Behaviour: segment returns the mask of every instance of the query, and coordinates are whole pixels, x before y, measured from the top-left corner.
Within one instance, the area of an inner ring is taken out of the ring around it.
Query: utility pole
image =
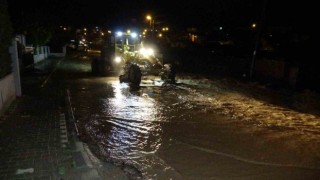
[[[255,45],[253,50],[252,61],[251,59],[250,74],[250,79],[252,79],[253,75],[254,68],[255,66],[256,56],[259,45],[259,44],[261,37],[262,33],[262,29],[265,23],[266,17],[266,11],[267,1],[269,0],[264,0],[261,14],[260,23],[257,24],[257,29]]]

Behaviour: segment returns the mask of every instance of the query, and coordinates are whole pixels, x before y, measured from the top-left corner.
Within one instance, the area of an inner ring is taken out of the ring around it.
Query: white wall
[[[39,55],[34,55],[34,63],[37,63],[45,59],[45,54],[37,54]]]
[[[15,88],[14,77],[13,73],[10,74],[1,79],[0,80],[0,114],[1,114],[6,106],[10,105],[10,104],[16,97],[16,92]]]
[[[36,47],[36,51],[33,57],[34,57],[34,63],[37,63],[45,59],[47,58],[45,57],[49,56],[45,53],[47,53],[46,48],[47,50],[47,46],[39,46],[41,47]]]

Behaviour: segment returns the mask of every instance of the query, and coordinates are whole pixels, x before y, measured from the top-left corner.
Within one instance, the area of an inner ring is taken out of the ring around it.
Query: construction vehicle
[[[109,49],[112,49],[111,66],[111,70],[119,72],[119,79],[121,83],[123,82],[128,83],[132,86],[139,86],[143,75],[144,76],[151,75],[160,76],[162,81],[169,83],[175,83],[175,75],[174,68],[169,64],[163,64],[163,60],[161,55],[155,53],[154,47],[149,47],[144,44],[143,40],[137,33],[128,31],[126,32],[116,32],[110,36],[109,45]]]

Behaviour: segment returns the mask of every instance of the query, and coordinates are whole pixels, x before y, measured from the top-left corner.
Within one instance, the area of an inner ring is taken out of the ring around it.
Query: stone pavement
[[[22,84],[23,96],[18,98],[7,108],[5,112],[0,118],[0,179],[46,179],[100,179],[95,170],[92,176],[91,168],[88,169],[83,159],[83,156],[79,156],[81,150],[75,146],[76,142],[72,134],[72,129],[68,129],[70,122],[66,121],[65,115],[67,111],[64,106],[64,99],[57,87],[43,87],[43,85],[53,71],[54,67],[62,59],[48,59],[26,70],[22,74]],[[84,170],[90,173],[83,173]]]
[[[73,164],[72,156],[65,145],[63,138],[66,133],[61,130],[60,115],[59,106],[57,102],[54,98],[42,97],[36,97],[24,96],[17,99],[7,110],[5,114],[1,117],[0,124],[0,179],[63,179],[66,175],[66,170],[72,168]]]

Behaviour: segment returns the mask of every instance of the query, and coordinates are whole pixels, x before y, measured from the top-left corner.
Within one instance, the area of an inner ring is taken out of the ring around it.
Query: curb
[[[68,121],[74,125],[75,132],[72,133],[70,142],[71,152],[73,158],[75,170],[75,179],[79,179],[102,180],[101,176],[100,176],[98,171],[95,167],[91,161],[91,159],[95,157],[94,156],[89,149],[85,144],[78,140],[79,133],[74,115],[72,108],[69,89],[66,91],[67,97],[66,96],[67,109],[69,118]]]

